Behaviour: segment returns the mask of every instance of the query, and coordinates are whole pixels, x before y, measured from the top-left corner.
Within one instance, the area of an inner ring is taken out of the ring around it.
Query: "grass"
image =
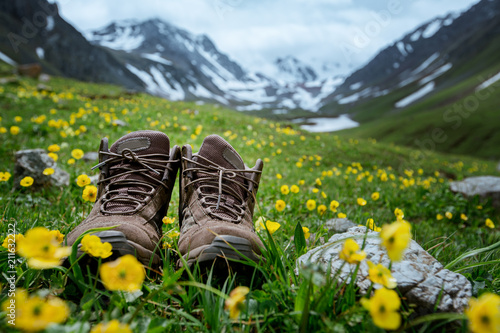
[[[75,181],[79,174],[92,174],[90,168],[96,163],[77,160],[75,164],[68,164],[73,149],[78,148],[86,152],[97,151],[100,139],[106,135],[112,143],[131,130],[154,129],[168,133],[172,145],[191,144],[195,153],[206,135],[216,133],[226,138],[250,166],[258,157],[265,161],[255,216],[279,223],[280,227],[273,235],[261,229],[260,234],[266,247],[264,251],[265,263],[261,263],[249,280],[250,292],[246,297],[244,309],[238,319],[231,319],[223,306],[228,295],[243,279],[237,274],[220,281],[210,272],[176,270],[175,238],[169,241],[173,249],[163,249],[163,270],[160,276],[150,271],[139,293],[112,292],[99,287],[99,276],[81,276],[77,269],[60,268],[41,270],[30,269],[22,257],[15,257],[15,287],[43,297],[54,295],[64,300],[71,311],[65,323],[50,326],[46,332],[87,332],[98,323],[116,319],[129,324],[134,332],[213,331],[275,332],[280,331],[318,331],[379,332],[369,314],[361,305],[355,286],[340,283],[335,278],[335,272],[325,272],[314,263],[295,274],[295,261],[302,253],[321,244],[321,239],[327,240],[332,234],[325,225],[326,221],[344,212],[351,221],[364,225],[368,218],[373,218],[377,226],[393,222],[395,208],[401,208],[412,227],[412,237],[444,265],[453,264],[452,269],[465,275],[473,285],[474,296],[487,292],[498,294],[500,289],[499,249],[486,251],[455,262],[458,256],[471,250],[487,247],[500,241],[500,213],[486,200],[475,198],[468,200],[448,190],[449,178],[458,179],[475,175],[496,174],[494,163],[476,158],[416,150],[369,139],[347,138],[343,135],[307,133],[294,125],[249,116],[213,105],[169,101],[143,94],[128,94],[118,87],[84,83],[54,77],[43,87],[37,87],[38,82],[24,79],[0,86],[0,125],[8,132],[0,134],[0,172],[10,171],[14,176],[5,182],[0,182],[1,237],[7,236],[9,224],[15,224],[17,233],[23,233],[38,225],[67,234],[89,213],[92,205],[82,199],[82,190]],[[47,188],[37,191],[30,187],[15,190],[14,153],[20,149],[46,148],[52,144],[59,144],[58,166],[70,174],[71,185],[63,188]],[[9,260],[7,250],[0,251],[0,268],[2,272],[1,302],[7,299],[10,285],[6,282]],[[340,203],[336,213],[328,209],[322,214],[306,208],[306,200],[315,200],[317,208],[336,200]],[[168,212],[169,217],[176,217],[178,205],[177,185]],[[16,331],[7,322],[6,312],[1,312],[0,331]],[[300,192],[283,194],[280,188],[296,184]],[[415,318],[403,310],[403,325],[409,325]],[[275,204],[280,198],[286,202],[285,210],[278,213]],[[492,230],[484,225],[488,217],[498,226]],[[313,236],[306,241],[301,227],[307,227]],[[437,220],[436,215],[451,212],[454,217]],[[113,126],[114,118],[127,122],[126,126]],[[18,126],[21,130],[16,136],[10,133],[11,126]],[[364,207],[356,204],[359,197],[368,201]],[[380,192],[379,200],[370,199],[373,192]],[[437,314],[435,324],[447,319]],[[176,227],[164,225],[164,233]],[[194,133],[200,124],[202,128],[200,135]],[[461,213],[468,217],[466,221],[460,218]],[[15,116],[23,118],[16,123]]]

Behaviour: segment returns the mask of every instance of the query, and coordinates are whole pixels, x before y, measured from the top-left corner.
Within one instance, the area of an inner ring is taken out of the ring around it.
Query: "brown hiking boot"
[[[129,254],[135,255],[144,265],[155,266],[159,264],[161,260],[157,252],[162,234],[162,219],[166,214],[169,204],[178,169],[180,165],[180,148],[176,145],[169,151],[170,144],[169,139],[164,133],[153,131],[138,131],[123,136],[108,149],[108,138],[102,138],[99,151],[99,164],[93,168],[99,167],[101,172],[99,177],[97,199],[88,217],[66,236],[68,245],[72,245],[81,234],[90,229],[100,227],[119,226],[110,230],[95,233],[102,241],[111,243],[114,258]]]
[[[179,251],[190,266],[195,262],[212,262],[219,257],[225,258],[242,259],[241,254],[255,261],[260,259],[262,243],[254,230],[253,223],[253,213],[256,195],[263,166],[263,162],[259,158],[254,168],[250,169],[245,166],[240,156],[229,143],[219,136],[211,135],[205,138],[199,152],[193,155],[191,145],[185,145],[182,149],[182,155],[180,180],[179,219],[180,226]],[[182,266],[180,259],[177,265]]]

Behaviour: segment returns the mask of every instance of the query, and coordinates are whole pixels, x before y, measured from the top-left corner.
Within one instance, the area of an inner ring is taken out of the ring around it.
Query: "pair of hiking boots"
[[[81,234],[93,228],[118,226],[110,230],[94,233],[104,242],[108,242],[113,246],[111,259],[128,254],[134,255],[144,265],[154,267],[161,264],[160,254],[162,235],[162,220],[166,215],[179,168],[179,226],[180,234],[178,244],[180,254],[188,265],[198,262],[210,262],[219,257],[238,259],[249,258],[256,261],[260,258],[262,243],[253,228],[253,213],[263,162],[259,159],[253,168],[246,167],[241,157],[231,145],[218,135],[211,135],[205,138],[198,153],[193,155],[191,145],[184,145],[181,150],[176,144],[170,149],[169,137],[162,132],[145,130],[125,135],[108,148],[108,138],[102,138],[99,150],[99,164],[95,166],[100,169],[97,198],[92,210],[86,219],[67,235],[67,245],[72,245]],[[177,266],[183,266],[180,259]]]

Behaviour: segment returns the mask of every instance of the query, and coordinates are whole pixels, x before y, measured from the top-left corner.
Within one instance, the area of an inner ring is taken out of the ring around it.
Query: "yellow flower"
[[[374,201],[379,199],[380,195],[379,192],[373,192],[371,195],[372,200],[374,200]]]
[[[132,333],[132,331],[129,326],[128,324],[122,323],[115,319],[112,320],[106,323],[100,323],[93,328],[90,332],[91,333]]]
[[[117,260],[110,262],[103,263],[100,269],[100,275],[105,288],[109,290],[134,291],[140,290],[145,277],[145,270],[143,266],[134,256],[127,254],[127,255],[120,257]]]
[[[83,238],[81,242],[81,250],[90,255],[96,257],[107,258],[112,255],[112,245],[107,242],[102,243],[101,240],[98,236],[86,234]]]
[[[368,272],[370,281],[382,285],[388,289],[392,289],[396,287],[397,283],[396,279],[391,276],[391,271],[380,263],[376,265],[370,261],[367,261],[369,268]]]
[[[275,207],[278,212],[282,212],[285,209],[286,205],[285,201],[281,200],[277,200]]]
[[[494,227],[495,229],[495,226],[492,220],[488,218],[487,218],[485,222],[485,225],[488,227],[493,229]]]
[[[278,173],[277,175],[276,173],[276,178],[278,179],[282,179],[282,175]]]
[[[49,152],[56,152],[60,151],[60,146],[56,144],[53,144],[49,146],[48,149]]]
[[[225,309],[229,311],[229,315],[231,319],[235,319],[239,316],[242,309],[244,305],[243,303],[245,300],[246,296],[250,291],[248,287],[244,286],[239,286],[232,290],[225,302]]]
[[[50,234],[55,237],[56,241],[60,244],[63,242],[64,238],[64,234],[63,234],[58,230],[50,230]]]
[[[97,193],[97,187],[96,187],[93,185],[87,185],[84,189],[82,194],[82,198],[86,201],[94,202],[96,201]]]
[[[375,325],[386,330],[395,330],[401,325],[401,315],[396,311],[400,308],[401,302],[399,297],[395,291],[383,288],[375,291],[373,297],[369,299],[363,298],[361,300],[361,305],[369,311]]]
[[[450,212],[446,212],[445,214],[446,218],[451,219],[453,218],[453,214]]]
[[[357,204],[361,206],[362,206],[366,205],[367,201],[362,198],[357,198]]]
[[[490,293],[485,293],[477,299],[471,298],[469,301],[469,306],[465,313],[469,320],[469,327],[473,333],[500,333],[500,296]]]
[[[290,191],[288,185],[282,185],[280,189],[281,193],[284,195],[290,194],[289,193]]]
[[[7,129],[4,127],[0,127],[0,134],[4,134],[7,133]]]
[[[263,229],[265,229],[264,222],[267,220],[264,217],[260,216],[254,223],[254,227],[257,232],[259,232]]]
[[[67,164],[71,165],[75,163],[76,162],[75,159],[71,158],[72,159],[68,159]]]
[[[461,213],[460,218],[465,221],[469,220],[468,219],[468,218],[465,214]]]
[[[167,233],[166,232],[166,236],[172,239],[173,239],[179,236],[180,234],[179,230],[173,229],[171,230]]]
[[[319,191],[319,189],[317,188],[313,188],[312,191],[314,193],[318,193]]]
[[[173,224],[175,222],[176,218],[174,217],[172,218],[165,216],[162,220],[163,223],[167,225],[169,224]]]
[[[46,168],[45,170],[44,168],[43,174],[47,176],[50,175],[51,175],[55,172],[53,168]]]
[[[322,184],[321,180],[318,178],[316,178],[315,183],[317,186],[321,186]]]
[[[321,215],[322,215],[326,212],[327,208],[325,205],[319,205],[317,209],[318,213]]]
[[[0,182],[4,182],[8,181],[11,177],[11,174],[8,172],[0,172]]]
[[[397,208],[396,208],[394,212],[395,215],[398,221],[403,220],[404,216],[404,212],[401,209]]]
[[[64,257],[68,256],[71,252],[71,247],[61,247],[56,234],[43,227],[36,227],[27,231],[25,237],[17,244],[20,255],[28,259],[27,262],[30,267],[37,269],[43,269],[52,268],[60,265]]]
[[[297,185],[293,185],[290,187],[290,191],[295,194],[299,192],[299,187]]]
[[[437,220],[442,220],[444,218],[442,214],[437,214],[436,217]]]
[[[32,177],[28,176],[26,177],[25,177],[20,181],[20,185],[24,187],[31,187],[29,186],[33,185],[34,179]]]
[[[77,177],[77,184],[79,187],[83,187],[90,184],[91,182],[91,181],[90,177],[84,174],[82,174]]]
[[[71,153],[71,156],[77,160],[81,159],[82,158],[84,154],[83,150],[79,149],[73,149]]]
[[[349,263],[350,264],[357,264],[361,261],[366,257],[366,255],[365,251],[362,251],[358,252],[360,248],[356,241],[354,241],[354,240],[350,238],[345,241],[343,248],[339,254],[339,258]]]
[[[345,218],[348,216],[344,213],[339,212],[338,215],[337,213],[338,218]]]
[[[279,229],[281,225],[279,223],[268,220],[267,220],[265,224],[265,226],[262,221],[260,221],[260,225],[261,229],[267,229],[271,235]]]
[[[299,182],[299,186],[300,184],[301,186],[305,184],[305,180],[299,180],[298,184]]]
[[[478,205],[477,204],[476,209],[481,210],[483,209],[483,206],[482,205]]]
[[[374,231],[379,232],[381,231],[381,228],[376,226],[376,224],[374,222],[373,218],[369,218],[368,220],[367,218],[367,222],[366,224],[367,228],[368,228]]]
[[[309,228],[305,227],[302,227],[305,239],[308,239],[310,236]]]
[[[330,203],[330,210],[334,212],[336,212],[338,207],[339,207],[339,202],[335,200],[332,200]]]
[[[14,119],[14,121],[19,123],[20,122],[22,121],[22,117],[18,116],[15,116]]]
[[[409,223],[405,221],[397,221],[391,224],[385,224],[382,228],[380,235],[382,241],[382,245],[386,248],[389,258],[394,261],[398,261],[401,260],[404,251],[408,245],[411,238],[411,227]]]
[[[316,201],[312,199],[308,199],[310,200],[307,200],[306,205],[307,209],[311,211],[315,209],[316,207]]]
[[[51,152],[47,154],[50,158],[51,158],[56,162],[58,159],[58,155],[55,153]]]
[[[18,250],[18,246],[16,245],[24,239],[24,235],[22,234],[8,234],[6,238],[4,240],[2,246],[11,252],[15,250],[16,253]],[[11,245],[9,248],[9,244]]]
[[[302,163],[298,161],[298,162],[295,163],[295,164],[297,168],[300,168],[304,165]]]
[[[16,135],[19,134],[20,130],[21,129],[17,126],[11,126],[10,128],[10,132],[12,135]]]
[[[43,330],[51,324],[62,323],[68,318],[70,312],[68,306],[60,299],[56,297],[51,297],[47,299],[44,299],[37,296],[29,296],[25,290],[21,289],[16,291],[15,296],[8,299],[2,304],[3,310],[8,312],[10,311],[9,307],[11,304],[15,304],[15,326],[25,332],[34,332]]]

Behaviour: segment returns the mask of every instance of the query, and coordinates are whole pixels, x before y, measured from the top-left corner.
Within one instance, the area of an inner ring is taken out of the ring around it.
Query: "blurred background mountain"
[[[500,158],[500,93],[500,0],[469,1],[464,11],[446,11],[411,27],[411,23],[425,16],[409,16],[407,26],[400,22],[405,20],[403,9],[394,7],[395,0],[384,3],[382,10],[366,7],[357,11],[339,1],[339,17],[334,16],[322,1],[315,10],[303,14],[319,18],[317,10],[324,11],[324,15],[332,15],[333,25],[315,26],[304,35],[299,20],[286,26],[293,36],[283,44],[283,37],[274,29],[248,27],[243,32],[226,30],[223,35],[214,32],[225,46],[240,45],[246,53],[234,49],[231,56],[217,47],[220,42],[205,33],[193,32],[176,25],[160,15],[152,17],[138,9],[137,19],[121,19],[118,6],[115,20],[112,11],[105,18],[108,22],[99,28],[75,27],[60,15],[72,3],[22,0],[10,1],[2,0],[0,4],[0,60],[14,66],[39,63],[44,73],[87,81],[117,84],[134,91],[142,91],[173,100],[193,100],[202,103],[217,103],[259,116],[293,121],[312,126],[309,130],[328,130],[354,127],[341,133],[434,150],[496,158]],[[233,12],[252,12],[247,3],[216,1],[212,13],[219,25]],[[344,32],[341,22],[349,19],[350,15],[356,15],[358,27]],[[81,17],[96,15],[96,21],[105,10],[96,11],[91,0],[87,5],[88,12],[80,12]],[[264,56],[253,49],[257,42],[272,45]],[[295,36],[302,44],[288,49]],[[77,21],[79,14],[68,10],[67,14]],[[333,127],[314,127],[316,123]],[[262,12],[263,16],[274,14]]]

